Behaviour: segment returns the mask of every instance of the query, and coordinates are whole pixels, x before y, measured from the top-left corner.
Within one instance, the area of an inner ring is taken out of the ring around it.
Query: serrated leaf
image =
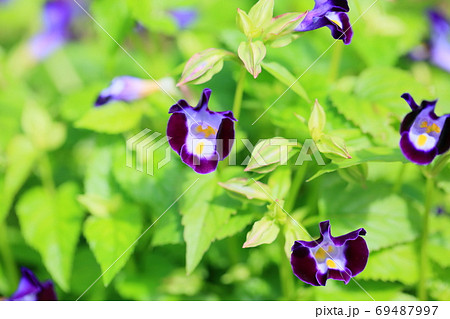
[[[261,73],[261,63],[264,58],[266,54],[266,49],[264,43],[259,40],[257,41],[251,42],[244,41],[239,45],[238,52],[239,57],[244,64],[249,73],[255,78]]]
[[[21,197],[17,205],[17,211],[22,233],[27,243],[39,252],[47,269],[58,284],[65,291],[69,290],[69,285],[73,259],[80,233],[84,213],[76,201],[78,189],[76,185],[72,183],[67,183],[60,186],[57,190],[55,194],[51,194],[47,191],[40,187],[29,190]]]
[[[138,124],[142,116],[142,110],[137,108],[132,107],[123,103],[116,103],[100,108],[93,108],[86,113],[83,117],[75,122],[75,127],[90,130],[101,133],[114,134],[125,132],[137,127]]]
[[[262,67],[274,77],[281,82],[292,89],[296,94],[308,102],[310,102],[310,99],[306,91],[297,79],[283,66],[276,62],[261,62]]]
[[[418,251],[414,244],[407,244],[405,245],[399,245],[392,248],[370,253],[368,263],[365,269],[357,278],[366,279],[388,281],[393,281],[391,282],[399,281],[407,285],[413,285],[417,282],[419,273],[418,268]]]
[[[214,196],[222,190],[218,186],[216,174],[210,174],[196,178],[197,181],[193,184],[193,180],[190,181],[186,188],[190,186],[189,193],[180,200],[180,209],[182,216],[182,223],[184,227],[184,239],[186,243],[186,271],[189,275],[195,269],[210,246],[216,237],[216,232],[226,224],[234,210],[228,207],[220,206],[214,204]]]
[[[240,194],[244,196],[249,200],[256,199],[267,201],[272,201],[270,197],[266,194],[270,194],[271,192],[269,188],[266,184],[256,181],[256,182],[251,179],[241,178],[234,178],[226,182],[220,182],[219,185],[228,190],[235,193]]]
[[[274,137],[274,138],[262,140],[263,141],[258,142],[252,152],[250,160],[247,165],[245,171],[251,171],[260,173],[264,173],[272,171],[279,165],[286,165],[288,159],[292,157],[297,151],[292,147],[298,144],[296,141],[285,139],[281,137]]]
[[[307,181],[311,181],[320,176],[327,173],[333,172],[340,169],[345,168],[364,163],[375,162],[396,162],[407,163],[408,161],[401,152],[398,148],[393,149],[389,148],[371,148],[367,149],[352,152],[352,158],[340,161],[334,161],[326,165],[311,177]]]
[[[404,199],[397,195],[392,194],[390,185],[388,186],[380,182],[376,183],[368,183],[366,188],[362,190],[359,185],[349,185],[346,187],[345,182],[337,178],[327,180],[327,185],[321,192],[319,203],[320,217],[332,220],[333,233],[337,235],[341,233],[343,234],[361,227],[365,228],[367,232],[365,238],[371,251],[393,246],[402,243],[410,242],[414,240],[418,237],[420,232],[419,225],[419,213]]]
[[[137,206],[130,204],[123,204],[118,210],[106,217],[90,216],[86,221],[84,225],[83,233],[93,253],[103,272],[107,271],[102,278],[106,287],[124,266],[130,257],[135,248],[135,245],[131,246],[141,233],[142,223],[140,210]]]
[[[195,81],[194,84],[199,84],[204,83],[210,80],[212,76],[220,72],[223,66],[223,62],[226,57],[231,57],[235,55],[228,51],[214,48],[210,48],[194,55],[189,59],[185,66],[180,80],[177,86],[185,84],[189,82]]]
[[[254,247],[258,246],[262,244],[269,244],[273,242],[277,237],[279,232],[279,228],[274,219],[270,219],[267,217],[263,217],[262,219],[254,223],[251,231],[247,234],[247,238],[245,243],[243,244],[243,248],[247,248]]]

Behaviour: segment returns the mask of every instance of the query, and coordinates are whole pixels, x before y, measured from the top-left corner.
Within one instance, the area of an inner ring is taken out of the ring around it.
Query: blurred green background
[[[125,166],[125,140],[145,128],[164,133],[173,99],[160,91],[132,103],[115,102],[100,108],[93,107],[96,98],[115,76],[126,75],[148,78],[143,69],[156,79],[172,77],[177,83],[186,62],[193,54],[209,48],[220,48],[235,52],[243,36],[236,26],[236,8],[248,11],[256,1],[185,0],[95,0],[82,3],[99,25],[78,9],[70,42],[41,61],[32,60],[28,51],[28,41],[42,29],[42,0],[11,0],[0,4],[0,232],[0,296],[9,296],[17,287],[20,265],[33,269],[41,280],[53,279],[60,300],[75,300],[163,213],[197,177],[201,180],[180,200],[83,296],[81,300],[371,300],[352,280],[348,285],[330,280],[325,287],[310,287],[293,276],[284,248],[303,235],[288,221],[270,214],[270,200],[248,200],[226,191],[217,184],[235,178],[257,178],[273,187],[291,185],[295,166],[280,167],[268,174],[246,173],[243,166],[232,167],[221,162],[219,172],[199,177],[173,153],[171,162],[151,176]],[[344,139],[351,155],[372,147],[394,150],[398,148],[398,128],[409,107],[399,96],[408,91],[418,100],[439,98],[436,111],[439,115],[450,111],[450,75],[424,61],[414,62],[408,59],[407,54],[429,35],[429,26],[425,11],[437,5],[450,16],[450,4],[446,1],[394,0],[378,2],[360,18],[373,0],[349,0],[350,15],[355,35],[348,47],[338,42],[299,79],[311,100],[307,101],[291,89],[254,125],[250,125],[286,90],[287,86],[264,70],[256,80],[247,75],[237,137],[250,139],[254,145],[260,139],[280,136],[302,140],[310,137],[303,118],[308,119],[315,99],[319,100],[327,115],[326,131]],[[313,237],[318,235],[318,222],[330,219],[335,237],[363,226],[371,253],[368,266],[356,279],[375,300],[416,300],[416,286],[422,270],[419,266],[419,242],[425,182],[419,167],[401,160],[396,162],[364,163],[358,174],[345,168],[304,183],[293,204],[292,215],[307,228]],[[437,178],[432,212],[441,208],[445,213],[431,215],[428,254],[427,284],[429,299],[450,301],[450,169],[448,165]],[[267,48],[266,62],[279,62],[297,79],[333,42],[329,29],[324,28],[306,33],[284,48]],[[185,98],[195,106],[202,89],[208,86],[213,91],[210,108],[215,111],[231,110],[240,66],[227,60],[222,71],[202,86],[189,84],[174,93],[174,99]],[[280,230],[273,243],[245,249],[241,248],[253,223],[268,214],[277,220]],[[311,0],[275,0],[275,15],[311,9],[315,3]],[[188,8],[197,11],[197,18],[188,28],[180,29],[169,11],[178,8]],[[237,142],[238,164],[250,154]],[[312,176],[322,168],[311,163],[305,173],[305,179]],[[115,41],[121,44],[133,58],[127,55]]]

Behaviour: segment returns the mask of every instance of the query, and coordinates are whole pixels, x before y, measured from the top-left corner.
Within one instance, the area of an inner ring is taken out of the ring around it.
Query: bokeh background
[[[140,234],[159,217],[198,176],[173,153],[171,162],[151,176],[125,166],[125,144],[127,139],[145,128],[164,133],[173,99],[160,90],[133,103],[116,102],[94,109],[96,97],[116,76],[127,75],[148,79],[147,71],[154,79],[172,78],[174,84],[179,80],[186,62],[193,54],[209,48],[220,48],[235,52],[243,37],[236,25],[236,8],[248,11],[255,1],[185,0],[97,0],[80,2],[98,24],[76,6],[70,37],[62,46],[42,58],[31,49],[30,41],[43,30],[42,11],[44,0],[10,0],[0,2],[0,284],[0,296],[9,296],[16,289],[21,265],[32,269],[41,280],[53,279],[60,300],[75,300],[119,257]],[[327,287],[310,287],[293,276],[284,248],[297,237],[293,226],[283,225],[274,243],[243,249],[242,245],[254,222],[261,219],[271,208],[268,202],[251,200],[228,193],[216,183],[236,177],[258,176],[263,183],[289,186],[293,166],[281,167],[269,174],[246,173],[243,166],[223,166],[219,173],[201,177],[201,182],[179,201],[83,296],[81,300],[371,300],[356,283],[328,282]],[[408,54],[429,38],[430,26],[425,10],[436,7],[450,17],[450,4],[443,0],[380,0],[360,18],[373,0],[350,0],[350,16],[355,34],[352,43],[346,47],[339,41],[302,76],[300,82],[310,97],[309,102],[290,89],[255,125],[251,125],[288,87],[264,70],[257,79],[247,78],[237,136],[251,141],[278,136],[301,139],[311,138],[302,118],[308,119],[314,99],[319,99],[327,114],[327,130],[345,140],[350,154],[372,147],[397,150],[399,124],[410,108],[399,96],[408,91],[418,100],[439,98],[436,113],[441,114],[450,112],[450,74],[425,61],[412,61]],[[371,253],[367,269],[355,278],[375,300],[415,300],[417,283],[421,274],[419,248],[425,184],[419,167],[404,161],[363,164],[358,172],[342,170],[324,175],[304,184],[297,196],[292,214],[316,237],[320,220],[330,219],[335,237],[363,226]],[[437,178],[428,244],[429,269],[427,279],[429,299],[450,301],[450,170],[447,166]],[[284,48],[268,48],[265,60],[278,62],[297,78],[334,42],[327,28],[306,33]],[[199,85],[188,84],[171,92],[174,99],[185,98],[195,106],[202,89],[208,86],[213,91],[210,107],[216,111],[231,110],[240,66],[227,60],[223,69],[207,83]],[[315,3],[311,0],[276,0],[275,15],[311,9]],[[181,9],[195,12],[191,23],[181,26],[171,12]],[[241,143],[236,143],[239,162],[250,155]],[[304,178],[312,177],[321,168],[311,163]]]

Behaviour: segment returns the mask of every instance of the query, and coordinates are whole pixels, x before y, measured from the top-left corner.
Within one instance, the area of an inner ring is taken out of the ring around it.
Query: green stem
[[[43,185],[46,190],[50,195],[54,195],[55,193],[55,187],[51,165],[47,154],[43,154],[40,159],[39,164],[40,177]]]
[[[427,248],[427,244],[429,232],[429,219],[431,210],[432,202],[432,198],[434,190],[434,181],[432,177],[427,174],[426,175],[425,203],[425,207],[423,219],[423,226],[420,244],[420,248],[419,273],[420,275],[418,285],[418,298],[423,301],[427,299],[427,286],[426,288],[427,274],[428,259]]]
[[[301,165],[301,166],[297,168],[290,190],[289,194],[288,194],[284,205],[284,209],[289,213],[291,212],[294,207],[297,196],[301,186],[303,184],[307,169],[307,162],[306,162]]]
[[[242,66],[240,73],[236,88],[233,106],[233,114],[236,119],[239,119],[242,102],[244,87],[247,70],[243,67]]]
[[[11,293],[15,286],[17,286],[18,278],[18,274],[16,266],[12,252],[10,247],[8,243],[8,239],[7,230],[6,224],[2,223],[0,225],[0,255],[3,262],[2,263],[5,269],[5,273],[8,274],[9,289]]]
[[[294,300],[295,296],[294,297],[295,290],[292,270],[284,249],[284,241],[280,238],[277,240],[279,244],[280,258],[279,272],[281,289],[282,293],[282,300]]]
[[[395,183],[392,190],[393,193],[398,193],[400,190],[402,185],[403,179],[404,173],[405,175],[406,166],[407,165],[403,164],[402,165],[397,176]]]
[[[341,60],[343,51],[343,44],[339,42],[334,45],[330,69],[330,74],[329,76],[330,82],[335,82],[335,81],[338,77],[340,65]]]

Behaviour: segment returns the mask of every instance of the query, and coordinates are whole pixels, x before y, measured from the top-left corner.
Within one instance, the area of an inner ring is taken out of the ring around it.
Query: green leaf
[[[294,242],[298,240],[302,240],[311,241],[311,236],[298,223],[294,222],[291,218],[287,218],[284,228],[284,232],[285,242],[284,249],[286,254],[289,259],[291,255],[291,247],[293,246]],[[301,220],[300,216],[305,214],[301,212],[297,211],[290,214],[295,220]]]
[[[249,17],[246,12],[238,8],[237,11],[237,16],[236,18],[239,29],[244,33],[247,38],[252,38],[253,36],[254,27],[253,23]]]
[[[274,0],[260,0],[251,8],[248,15],[250,19],[253,23],[256,29],[260,29],[264,26],[270,22],[273,16]],[[259,33],[257,34],[262,34],[262,29]]]
[[[184,227],[184,239],[186,243],[186,270],[189,275],[201,261],[202,257],[216,237],[217,231],[223,227],[227,222],[234,209],[214,204],[214,197],[223,190],[218,187],[216,174],[210,174],[204,176],[198,177],[198,179],[189,190],[187,194],[181,199],[180,208],[182,216],[182,223]],[[192,179],[186,187],[186,188],[193,184]]]
[[[254,223],[251,231],[247,234],[247,238],[245,243],[243,244],[243,248],[249,248],[258,246],[262,244],[269,244],[273,242],[277,237],[279,232],[279,228],[273,219],[269,219],[268,217],[263,217],[262,219]]]
[[[323,108],[319,103],[317,99],[316,99],[309,119],[308,124],[308,128],[310,132],[311,136],[315,141],[320,139],[323,133],[326,123],[326,116],[325,112]]]
[[[285,199],[285,198],[289,191],[291,186],[291,170],[287,167],[280,167],[274,171],[270,176],[268,182],[268,187],[271,192],[271,195],[276,199]]]
[[[295,93],[306,101],[310,103],[310,99],[306,91],[297,79],[283,66],[276,62],[261,62],[262,67],[274,77],[282,83],[291,88]]]
[[[130,257],[136,246],[131,244],[141,235],[142,223],[140,210],[136,205],[130,204],[123,204],[118,210],[106,217],[90,216],[86,221],[84,225],[83,233],[95,257],[101,268],[102,272],[106,272],[102,278],[106,287],[124,266]]]
[[[361,164],[342,169],[338,170],[339,175],[345,180],[350,183],[354,183],[363,186],[365,186],[367,180],[368,174],[368,167],[367,163],[363,163]]]
[[[265,46],[263,42],[258,40],[254,42],[248,42],[244,41],[239,45],[238,52],[239,58],[241,59],[249,73],[256,79],[261,71],[261,63],[264,58],[266,54],[266,50]]]
[[[2,200],[2,205],[0,205],[0,224],[8,213],[15,197],[17,193],[23,185],[30,174],[38,153],[28,138],[22,135],[18,135],[11,140],[6,151],[7,161],[4,179],[1,189],[0,197]]]
[[[232,236],[244,230],[245,227],[255,220],[257,214],[253,213],[243,212],[239,212],[235,215],[232,215],[227,223],[217,231],[216,235],[216,239],[219,240]]]
[[[37,105],[30,103],[25,106],[22,115],[22,126],[24,131],[35,147],[41,150],[54,150],[60,147],[64,142],[66,138],[66,128],[64,124],[53,121],[49,113],[43,108],[37,106]]]
[[[270,188],[265,184],[258,181],[255,182],[253,179],[239,178],[234,178],[226,182],[220,182],[219,185],[228,190],[235,193],[240,194],[244,196],[249,200],[256,199],[267,201],[272,201],[270,197],[266,194],[271,194]]]
[[[291,12],[293,13],[286,13],[273,18],[270,23],[268,23],[264,29],[263,37],[264,41],[275,41],[288,35],[301,23],[301,19],[305,16],[305,13]],[[287,44],[291,43],[289,41]]]
[[[407,285],[413,285],[417,282],[419,273],[418,268],[418,257],[417,248],[412,244],[407,244],[405,245],[399,245],[392,248],[370,253],[368,263],[365,270],[357,277],[361,279],[367,279],[387,281],[399,281]],[[367,236],[370,236],[369,232]]]
[[[431,234],[429,239],[428,248],[428,254],[430,258],[437,264],[442,267],[446,268],[450,267],[450,234],[448,230],[450,227],[450,220],[445,216],[436,216],[432,215],[430,222],[430,230]]]
[[[103,107],[93,108],[89,111],[80,119],[75,122],[75,127],[90,130],[101,133],[114,134],[125,132],[130,130],[136,127],[141,119],[142,115],[142,110],[123,103],[115,103]]]
[[[193,84],[199,84],[204,83],[208,81],[216,74],[222,70],[223,66],[223,62],[225,58],[232,57],[235,55],[228,51],[214,48],[210,48],[194,55],[190,58],[186,64],[182,73],[181,79],[177,85],[178,86],[194,81]]]
[[[338,161],[334,161],[326,165],[320,170],[307,180],[309,182],[322,175],[328,173],[333,172],[340,169],[346,168],[364,163],[373,162],[398,162],[407,163],[408,161],[401,152],[398,148],[378,148],[371,148],[357,151],[353,152],[351,160],[349,159]]]
[[[297,151],[292,147],[297,145],[296,141],[285,139],[281,137],[275,137],[270,139],[266,139],[259,142],[257,144],[253,150],[245,171],[251,171],[259,173],[266,173],[274,170],[279,165],[286,165],[288,159],[292,157]]]
[[[371,252],[384,248],[394,246],[401,243],[411,242],[419,236],[420,231],[419,214],[412,204],[399,196],[392,194],[392,186],[381,182],[375,183],[374,182],[368,183],[366,188],[362,190],[359,185],[348,185],[337,176],[333,178],[330,176],[327,181],[327,185],[322,189],[319,202],[319,209],[321,218],[332,220],[332,229],[334,236],[341,235],[362,227],[366,229],[367,233],[365,237]]]
[[[23,236],[28,244],[39,252],[47,269],[58,284],[65,291],[69,290],[69,285],[72,267],[73,259],[80,233],[84,213],[78,204],[76,200],[78,189],[76,185],[72,183],[65,183],[58,188],[55,194],[51,194],[40,187],[29,190],[21,197],[17,205],[17,212]]]
[[[352,158],[349,153],[345,144],[345,142],[342,138],[326,134],[322,134],[318,140],[316,141],[316,145],[319,151],[324,154],[331,159],[335,159],[336,157],[339,159],[343,158],[346,159],[350,159]]]

